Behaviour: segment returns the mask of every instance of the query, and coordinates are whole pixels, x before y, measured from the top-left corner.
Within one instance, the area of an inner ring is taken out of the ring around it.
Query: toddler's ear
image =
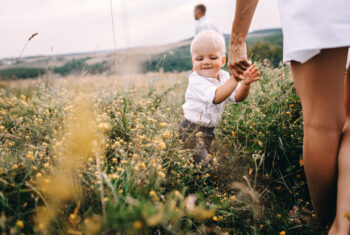
[[[226,58],[225,55],[222,59],[222,66],[224,66],[226,62]]]

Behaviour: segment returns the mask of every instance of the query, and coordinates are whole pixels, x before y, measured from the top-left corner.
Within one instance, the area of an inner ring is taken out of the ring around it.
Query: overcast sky
[[[17,57],[29,36],[37,31],[39,35],[28,44],[23,56],[34,55],[45,55],[78,52],[84,52],[113,49],[113,39],[110,6],[110,0],[0,0],[0,58],[7,57]],[[204,3],[207,7],[207,16],[224,33],[230,32],[235,10],[235,0],[112,0],[114,13],[117,49],[128,47],[164,44],[188,38],[194,35],[196,22],[193,18],[193,7],[199,3]],[[276,0],[261,0],[258,7],[251,26],[250,31],[258,29],[281,27],[278,13]]]

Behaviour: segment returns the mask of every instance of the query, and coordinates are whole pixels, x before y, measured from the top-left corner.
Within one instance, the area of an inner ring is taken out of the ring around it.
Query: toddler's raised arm
[[[235,78],[231,77],[230,79],[226,81],[223,85],[216,89],[215,94],[213,101],[214,104],[218,104],[222,102],[228,98],[236,88],[238,84],[238,82]]]

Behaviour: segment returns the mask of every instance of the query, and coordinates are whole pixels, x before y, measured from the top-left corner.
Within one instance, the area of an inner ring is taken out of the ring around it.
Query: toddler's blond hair
[[[224,36],[220,33],[213,30],[206,30],[197,34],[193,40],[192,40],[190,49],[191,51],[192,56],[193,55],[195,50],[201,50],[199,49],[209,45],[213,46],[218,50],[219,50],[221,55],[225,57],[225,50],[226,52],[225,45],[225,41]]]

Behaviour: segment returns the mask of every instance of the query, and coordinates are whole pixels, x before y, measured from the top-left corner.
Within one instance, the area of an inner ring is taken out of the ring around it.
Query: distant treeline
[[[105,61],[95,64],[90,65],[85,62],[89,59],[88,57],[81,59],[73,59],[67,62],[62,66],[58,67],[43,69],[45,68],[32,68],[22,67],[12,68],[0,69],[0,78],[2,79],[33,78],[39,77],[43,75],[47,72],[50,71],[57,74],[64,76],[69,74],[73,74],[75,73],[80,74],[85,71],[91,74],[100,74],[104,72],[109,70],[110,68],[109,64]]]
[[[3,79],[22,78],[35,78],[40,76],[41,75],[45,74],[45,69],[41,68],[24,68],[21,67],[17,68],[11,68],[1,69],[0,72],[0,78]]]
[[[188,71],[192,69],[192,61],[190,51],[190,47],[188,46],[183,46],[181,47],[180,47],[163,54],[152,56],[150,61],[145,62],[143,66],[143,71],[145,72],[154,71],[175,72]]]
[[[253,36],[248,38],[247,42],[248,52],[249,58],[253,61],[261,61],[268,60],[272,66],[277,67],[282,60],[282,46],[283,48],[282,33],[276,33],[276,34],[265,36]],[[146,72],[153,71],[176,72],[187,71],[192,69],[192,60],[190,52],[190,46],[186,45],[172,50],[165,53],[160,54],[152,56],[150,61],[145,62],[143,66],[143,71]],[[230,36],[225,34],[225,38],[227,49],[229,48],[229,44]]]
[[[100,74],[106,71],[110,68],[109,64],[105,61],[101,62],[102,63],[93,64],[91,65],[86,63],[87,60],[91,58],[87,57],[86,58],[80,59],[73,59],[70,61],[66,62],[63,66],[59,67],[55,67],[53,70],[54,73],[62,75],[62,76],[74,73],[80,73],[85,71],[91,74]]]

